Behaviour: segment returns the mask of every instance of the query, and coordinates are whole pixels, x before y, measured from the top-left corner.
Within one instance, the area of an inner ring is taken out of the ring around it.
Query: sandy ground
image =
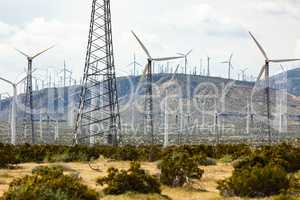
[[[30,174],[32,169],[37,166],[44,165],[52,165],[56,164],[64,166],[66,173],[70,173],[75,172],[79,173],[83,180],[83,183],[100,192],[103,188],[95,183],[98,177],[105,176],[108,168],[113,167],[120,169],[128,169],[130,164],[129,162],[113,162],[101,159],[94,162],[92,165],[95,168],[101,169],[101,172],[97,172],[91,169],[87,163],[64,163],[44,164],[28,163],[19,165],[18,169],[10,170],[0,170],[0,197],[7,190],[10,182],[16,177],[21,177],[25,175]],[[219,163],[218,165],[214,166],[200,167],[204,170],[204,174],[201,180],[196,182],[189,186],[181,188],[171,188],[164,186],[162,188],[162,194],[167,196],[173,200],[216,200],[225,199],[220,197],[217,188],[216,190],[217,185],[216,181],[221,180],[231,175],[233,168],[230,164]],[[156,195],[125,195],[121,196],[107,196],[100,199],[109,200],[135,200],[139,199],[152,200],[160,200],[169,199]],[[159,173],[155,163],[145,163],[141,163],[143,168],[154,175]],[[232,198],[230,200],[237,200],[241,198]]]

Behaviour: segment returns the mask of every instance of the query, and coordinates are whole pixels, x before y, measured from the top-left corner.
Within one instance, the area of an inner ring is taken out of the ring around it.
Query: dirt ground
[[[100,159],[92,163],[93,168],[101,169],[101,172],[97,172],[91,169],[87,163],[60,163],[44,164],[28,163],[19,165],[18,169],[10,170],[0,170],[0,197],[7,190],[10,182],[16,177],[21,177],[25,175],[30,174],[32,169],[37,166],[44,165],[62,165],[65,169],[65,173],[79,173],[83,180],[83,183],[100,192],[103,188],[95,183],[98,177],[105,176],[108,168],[113,167],[120,169],[128,169],[130,164],[129,162],[118,162]],[[220,163],[215,166],[200,167],[204,170],[204,175],[200,181],[196,182],[189,186],[181,188],[171,188],[164,186],[162,188],[162,194],[173,200],[220,200],[225,198],[220,197],[217,188],[216,190],[217,185],[216,181],[221,180],[231,175],[233,168],[231,164]],[[127,195],[115,196],[107,196],[100,198],[106,200],[136,200],[140,199],[147,200],[164,200],[169,198],[158,195],[147,195],[125,194]],[[160,172],[156,167],[157,163],[151,163],[145,162],[141,163],[143,168],[154,175]],[[241,198],[230,198],[230,200],[237,200]]]

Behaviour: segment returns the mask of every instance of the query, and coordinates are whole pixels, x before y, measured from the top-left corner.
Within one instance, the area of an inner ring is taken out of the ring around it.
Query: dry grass
[[[143,194],[137,194],[129,193],[127,194],[115,196],[106,196],[101,200],[170,200],[170,198],[168,197],[162,196],[164,195],[152,194],[145,195]]]
[[[116,196],[105,196],[100,199],[107,200],[167,200],[169,198],[173,200],[220,200],[225,199],[219,196],[217,188],[216,190],[217,185],[216,181],[221,180],[231,175],[233,168],[231,164],[219,163],[218,165],[201,167],[205,172],[201,180],[202,181],[196,181],[182,188],[171,188],[164,186],[162,188],[162,195],[150,195],[132,194],[132,193]],[[77,172],[83,180],[83,183],[95,189],[100,193],[103,188],[96,184],[96,178],[103,176],[107,176],[106,172],[108,168],[113,167],[120,169],[128,169],[131,163],[120,161],[117,162],[100,159],[92,163],[93,168],[101,169],[101,172],[97,172],[91,169],[87,163],[55,163],[49,165],[62,165],[66,174]],[[44,166],[49,164],[26,163],[19,166],[19,168],[11,170],[0,170],[0,197],[7,190],[10,182],[15,178],[31,174],[32,169],[37,166]],[[156,163],[143,162],[141,164],[143,168],[153,175],[160,173]],[[229,198],[226,200],[240,200],[240,198]]]

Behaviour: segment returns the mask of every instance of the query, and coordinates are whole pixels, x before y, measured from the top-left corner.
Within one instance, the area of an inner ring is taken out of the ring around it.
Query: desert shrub
[[[264,146],[259,149],[258,149],[249,155],[244,157],[234,164],[234,166],[237,170],[244,167],[248,167],[259,166],[263,167],[270,164],[282,166],[287,172],[294,172],[300,169],[300,149],[284,144],[280,144],[282,145],[268,146]]]
[[[159,181],[153,176],[150,175],[140,168],[140,164],[136,162],[132,162],[129,170],[123,170],[119,171],[118,169],[114,168],[112,168],[108,169],[108,176],[103,178],[98,178],[97,183],[101,185],[107,184],[107,186],[104,190],[105,195],[106,194],[115,194],[113,195],[123,194],[129,192],[135,192],[147,194],[148,193],[161,193]]]
[[[248,145],[244,144],[220,144],[215,147],[215,153],[214,158],[220,159],[226,155],[231,155],[233,159],[233,160],[237,159],[242,156],[245,156],[251,154],[251,149]]]
[[[294,196],[281,194],[281,195],[274,197],[273,200],[299,200],[300,198],[298,198]]]
[[[173,152],[183,152],[187,153],[191,156],[195,156],[202,155],[212,158],[216,159],[220,159],[226,155],[231,155],[234,160],[240,157],[245,156],[251,154],[251,149],[248,145],[242,144],[233,145],[229,144],[222,144],[214,146],[212,145],[207,145],[201,144],[203,145],[191,145],[173,146],[166,148],[163,152],[163,156],[167,155]]]
[[[15,150],[13,146],[12,145],[8,145],[0,144],[0,168],[7,168],[11,166],[13,164],[17,164],[18,162],[16,158],[15,157]]]
[[[35,199],[44,200],[60,200],[64,199],[81,200],[97,200],[98,196],[95,191],[82,184],[80,179],[74,176],[70,176],[64,175],[61,167],[55,166],[53,167],[39,167],[34,169],[31,176],[26,176],[22,178],[18,178],[14,180],[10,185],[8,191],[3,195],[3,200],[31,200]]]
[[[43,176],[52,176],[56,177],[62,175],[64,170],[62,166],[58,165],[52,165],[54,166],[46,167],[42,166],[38,166],[32,169],[32,174]]]
[[[221,158],[219,160],[220,162],[225,163],[231,163],[233,161],[233,157],[232,156],[227,154],[228,155],[225,155]]]
[[[199,161],[199,165],[206,166],[217,165],[217,160],[212,158],[206,157],[207,158],[203,158]]]
[[[68,156],[67,157],[65,161],[65,162],[84,161],[88,161],[92,159],[97,159],[100,155],[97,149],[98,148],[92,147],[81,145],[75,145],[77,146],[70,147],[66,152]]]
[[[161,170],[161,175],[160,179],[163,184],[174,187],[181,186],[189,180],[187,179],[200,179],[205,171],[202,170],[198,167],[199,159],[195,157],[191,157],[188,153],[183,152],[179,152],[177,153],[169,153],[171,154],[165,156],[162,161],[158,166]]]
[[[18,161],[22,163],[27,162],[43,162],[43,161],[46,156],[48,149],[47,151],[47,146],[39,145],[33,145],[25,144],[17,147],[17,153],[16,157]]]
[[[112,158],[117,160],[130,161],[136,161],[140,159],[140,152],[137,147],[131,146],[126,146],[118,148],[117,148],[115,153],[113,154]]]
[[[260,166],[256,165],[253,167],[244,167],[240,169],[236,169],[233,173],[231,177],[224,180],[218,182],[218,188],[223,196],[231,196],[254,197],[259,197],[275,195],[287,190],[289,188],[290,182],[288,178],[287,173],[281,166],[269,164],[265,166]]]
[[[290,183],[288,191],[286,193],[290,195],[298,195],[300,200],[300,171],[297,173],[289,174]]]
[[[295,172],[299,170],[300,170],[300,148],[295,147],[284,143],[279,145],[273,146],[268,146],[262,147],[262,148],[259,152],[272,160],[270,161],[273,162],[282,166],[289,172]]]

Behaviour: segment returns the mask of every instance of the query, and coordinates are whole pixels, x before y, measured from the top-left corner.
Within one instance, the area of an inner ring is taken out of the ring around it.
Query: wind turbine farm
[[[126,0],[122,1],[98,0],[83,1],[75,0],[71,3],[64,0],[54,3],[48,0],[39,3],[32,0],[22,2],[3,0],[0,4],[0,120],[0,200],[46,199],[57,200],[99,200],[135,200],[139,199],[158,200],[206,200],[225,199],[298,200],[300,196],[300,44],[299,34],[300,4],[294,1],[266,1],[238,2],[231,0],[226,2],[206,0],[179,2],[179,0],[167,1]],[[47,46],[49,42],[56,45],[31,55],[20,49],[29,51]],[[11,14],[16,8],[22,11]]]

